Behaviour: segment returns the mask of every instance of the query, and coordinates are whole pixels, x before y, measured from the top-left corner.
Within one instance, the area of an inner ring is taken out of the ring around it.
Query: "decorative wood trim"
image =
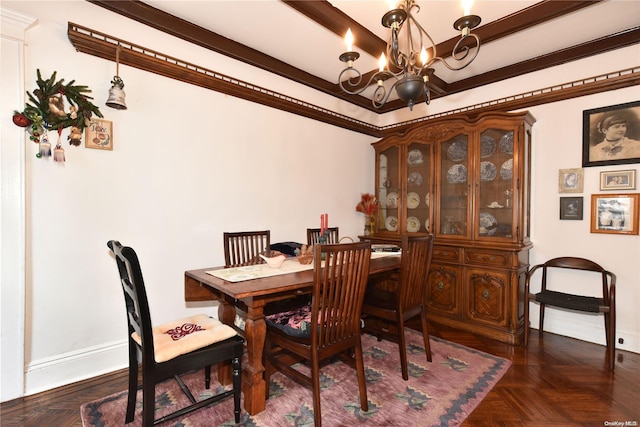
[[[68,38],[78,51],[115,62],[116,48],[120,46],[120,63],[167,77],[309,118],[356,132],[376,137],[380,137],[398,133],[403,133],[416,124],[443,117],[475,117],[483,113],[524,109],[534,106],[636,85],[640,85],[640,66],[633,68],[540,89],[420,118],[413,120],[382,127],[376,126],[277,92],[183,61],[106,34],[69,22],[68,27]]]

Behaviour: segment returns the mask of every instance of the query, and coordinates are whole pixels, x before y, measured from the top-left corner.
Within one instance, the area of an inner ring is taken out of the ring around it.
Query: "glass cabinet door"
[[[449,238],[457,236],[467,237],[469,233],[469,178],[468,174],[469,162],[469,136],[465,134],[459,134],[441,143],[440,148],[440,158],[439,201],[437,218],[438,222],[438,228],[434,230],[436,236]]]
[[[406,232],[411,233],[428,233],[431,227],[430,208],[431,186],[430,177],[431,173],[430,166],[430,145],[418,142],[411,142],[408,147],[407,156],[407,173],[405,210],[406,226]]]
[[[399,209],[401,192],[399,147],[395,146],[379,152],[377,161],[378,169],[377,197],[379,205],[379,209],[377,217],[376,232],[391,232],[397,235],[399,228]]]
[[[514,225],[516,221],[514,214],[514,133],[513,129],[508,130],[502,129],[489,128],[480,133],[480,162],[478,170],[477,185],[478,192],[477,196],[478,222],[475,233],[477,238],[488,239],[512,239],[515,234]]]

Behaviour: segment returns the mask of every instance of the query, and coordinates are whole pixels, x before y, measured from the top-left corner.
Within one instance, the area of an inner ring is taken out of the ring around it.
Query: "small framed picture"
[[[560,197],[560,220],[583,220],[583,197]]]
[[[577,168],[575,169],[560,169],[559,174],[558,189],[559,193],[583,193],[583,168]]]
[[[600,173],[600,190],[635,190],[635,170],[625,170],[623,171],[606,171]]]
[[[627,103],[592,109],[583,111],[583,167],[598,166],[604,166],[622,164],[640,163],[640,100]]]
[[[612,195],[602,194],[593,194],[591,197],[591,233],[623,234],[630,235],[638,235],[638,211],[640,194],[636,193],[629,193],[627,194],[616,194]]]
[[[85,147],[89,148],[105,150],[113,150],[113,135],[112,122],[110,121],[96,118],[92,118],[89,124],[85,129]]]

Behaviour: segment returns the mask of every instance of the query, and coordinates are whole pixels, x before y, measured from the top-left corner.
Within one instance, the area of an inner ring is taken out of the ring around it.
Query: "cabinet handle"
[[[486,289],[485,290],[484,289],[482,293],[482,297],[486,302],[489,298],[490,294],[488,290]]]
[[[438,282],[437,286],[438,290],[442,291],[444,289],[444,285],[442,281]]]

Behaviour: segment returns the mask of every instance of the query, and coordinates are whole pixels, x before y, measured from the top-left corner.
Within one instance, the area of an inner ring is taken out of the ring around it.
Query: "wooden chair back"
[[[318,244],[321,231],[321,228],[307,228],[307,245],[313,245]],[[326,229],[327,235],[327,240],[324,244],[335,244],[339,243],[339,227],[332,227]]]
[[[366,242],[345,244],[320,245],[315,252],[314,267],[314,287],[312,297],[311,343],[312,353],[317,352],[321,359],[327,353],[337,354],[337,348],[346,348],[360,342],[360,318],[363,299],[368,277],[371,252],[370,243]]]
[[[270,230],[262,231],[230,232],[224,232],[223,236],[225,263],[225,267],[233,267],[247,265],[259,264],[265,262],[258,256],[261,254],[268,254],[270,246]]]
[[[428,236],[414,237],[403,236],[402,245],[402,257],[400,277],[400,286],[398,292],[398,308],[402,313],[411,310],[418,310],[425,302],[425,296],[428,285],[428,279],[432,256],[433,248],[433,234]]]

